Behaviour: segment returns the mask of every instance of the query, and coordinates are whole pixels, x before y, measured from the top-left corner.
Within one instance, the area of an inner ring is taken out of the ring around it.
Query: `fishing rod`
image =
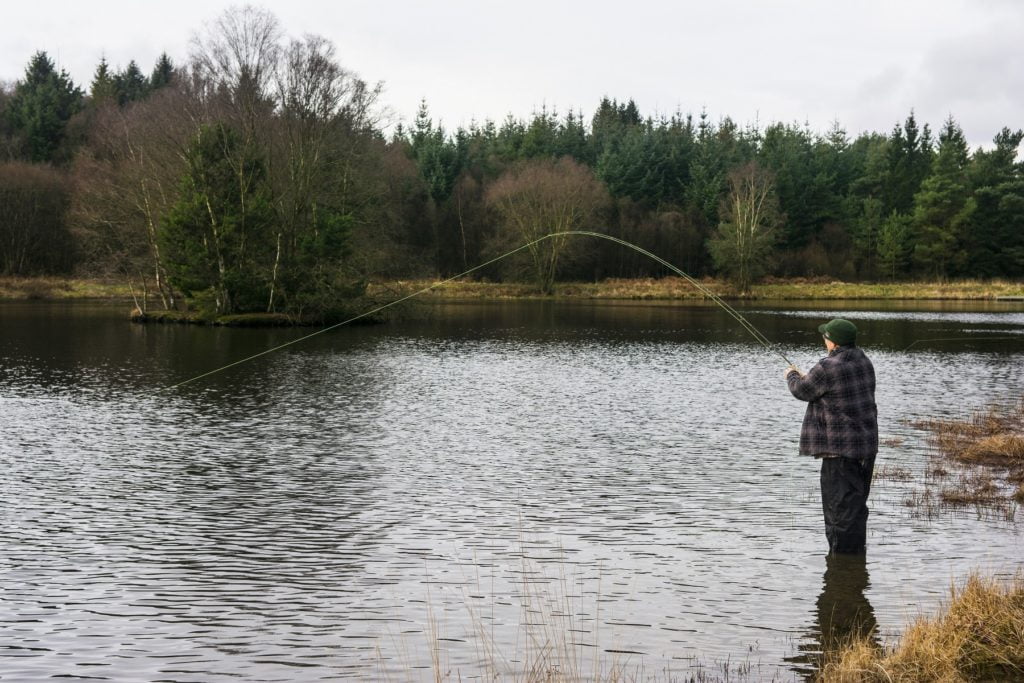
[[[407,295],[311,333],[233,362],[169,386],[168,389],[174,389],[309,339],[379,312],[437,288],[502,260],[551,238],[576,235],[594,237],[610,241],[630,248],[652,259],[678,275],[725,311],[734,319],[760,344],[767,350],[777,354],[790,365],[794,364],[777,348],[751,323],[740,313],[699,281],[664,259],[628,241],[603,233],[579,230],[570,230],[551,233],[529,242],[460,273],[430,285]]]

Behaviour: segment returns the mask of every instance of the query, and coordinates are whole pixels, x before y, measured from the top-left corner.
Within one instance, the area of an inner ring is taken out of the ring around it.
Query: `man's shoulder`
[[[871,366],[871,361],[859,346],[851,346],[849,347],[842,347],[824,358],[820,360],[821,365],[827,369],[839,368],[846,366]]]

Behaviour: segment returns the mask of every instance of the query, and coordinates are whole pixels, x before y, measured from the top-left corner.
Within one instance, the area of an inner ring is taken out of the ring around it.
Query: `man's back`
[[[801,455],[835,455],[857,459],[873,457],[878,449],[877,410],[874,397],[875,387],[875,375],[872,363],[858,346],[838,346],[803,376],[793,372],[786,378],[791,392],[796,398],[809,402],[801,431],[800,450]]]

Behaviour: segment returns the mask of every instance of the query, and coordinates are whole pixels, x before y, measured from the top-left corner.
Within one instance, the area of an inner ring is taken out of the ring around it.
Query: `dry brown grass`
[[[888,300],[992,300],[1004,296],[1024,296],[1024,284],[1007,281],[965,281],[902,283],[848,283],[822,278],[794,278],[790,279],[773,279],[754,285],[750,294],[742,298],[798,300],[829,299]],[[597,282],[556,282],[554,298],[652,300],[699,300],[705,298],[701,292],[680,277],[658,278],[610,278]],[[518,299],[545,298],[537,285],[529,283],[500,283],[463,279],[439,287],[426,296],[442,299]],[[398,292],[406,294],[429,286],[437,281],[422,279],[371,284],[370,292]],[[725,298],[741,298],[731,284],[718,279],[704,278],[700,283],[716,295]]]
[[[942,458],[964,470],[957,482],[943,487],[939,494],[941,502],[951,505],[988,504],[1006,504],[1010,498],[1024,503],[1024,493],[1020,487],[1014,492],[1012,486],[1000,485],[992,475],[999,472],[1007,484],[1024,485],[1024,398],[1014,403],[993,405],[975,412],[965,419],[941,419],[916,422],[914,426],[931,432],[930,440]],[[944,477],[950,473],[941,464],[935,464],[932,473]],[[985,471],[978,471],[977,466],[985,467]]]
[[[974,574],[960,587],[952,587],[949,605],[935,617],[918,617],[894,646],[876,648],[869,637],[857,640],[831,656],[822,669],[819,680],[825,683],[900,681],[907,683],[940,681],[950,683],[985,680],[985,681],[1024,680],[1024,575],[1019,574],[1011,581],[1006,583]]]
[[[849,283],[823,278],[792,278],[788,279],[769,279],[753,286],[751,293],[743,298],[797,300],[828,299],[889,300],[990,300],[1007,296],[1024,296],[1024,282],[963,280],[965,281],[901,283]],[[706,297],[680,277],[659,278],[611,278],[596,282],[565,282],[556,284],[555,298],[586,299],[661,300],[700,300]],[[39,277],[32,278],[0,277],[0,299],[130,299],[129,287],[121,281],[83,278]],[[519,299],[546,298],[535,284],[510,282],[500,283],[463,279],[438,287],[426,296],[437,299]],[[437,280],[418,279],[370,284],[369,293],[384,298],[396,298],[434,284]],[[721,280],[705,278],[700,283],[715,294],[724,298],[741,298],[731,284]]]
[[[872,477],[876,480],[882,481],[905,482],[913,479],[913,473],[907,468],[896,465],[884,464],[885,465],[876,466]]]
[[[968,472],[961,475],[957,482],[951,486],[943,487],[939,493],[939,498],[942,503],[950,505],[997,505],[1005,501],[1005,496],[991,475],[985,472]]]

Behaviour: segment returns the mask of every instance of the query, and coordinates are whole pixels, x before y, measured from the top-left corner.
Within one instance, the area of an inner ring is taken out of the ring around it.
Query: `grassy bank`
[[[754,286],[749,298],[801,300],[822,299],[987,300],[1003,297],[1024,297],[1024,283],[1005,281],[981,281],[973,280],[941,282],[879,283],[849,283],[820,279],[771,280]],[[555,298],[574,299],[615,299],[658,300],[703,299],[704,295],[680,277],[665,278],[609,279],[594,283],[559,283],[556,288]],[[463,280],[440,286],[425,296],[444,299],[517,299],[544,298],[535,285],[524,283],[495,283]],[[720,280],[704,279],[701,284],[722,298],[741,298],[732,285]],[[387,289],[407,293],[429,286],[429,280],[388,283]]]
[[[770,279],[754,286],[750,297],[757,299],[807,300],[817,299],[890,300],[992,300],[1002,297],[1024,297],[1024,282],[971,280],[939,282],[873,283],[848,283],[823,279]],[[609,279],[594,283],[560,283],[556,289],[555,299],[685,300],[702,299],[704,295],[679,277],[658,278]],[[53,300],[84,299],[131,300],[131,292],[125,283],[105,280],[62,278],[7,278],[0,278],[0,300]],[[436,299],[546,299],[535,285],[527,283],[500,283],[460,280],[439,287],[423,296]],[[433,284],[436,280],[409,280],[374,283],[370,288],[371,297],[384,300],[408,294]],[[726,282],[708,278],[701,283],[717,295],[727,298],[740,298],[734,288]]]
[[[893,646],[877,648],[869,637],[853,642],[832,657],[822,669],[820,680],[825,683],[882,682],[902,681],[909,683],[937,681],[952,683],[983,680],[1024,680],[1024,576],[1018,575],[1013,582],[1003,583],[973,575],[959,588],[952,588],[950,603],[936,617],[919,617]]]
[[[93,279],[46,277],[23,278],[19,277],[0,277],[0,300],[74,300],[78,299],[93,300],[132,301],[131,290],[124,282],[107,280]]]

